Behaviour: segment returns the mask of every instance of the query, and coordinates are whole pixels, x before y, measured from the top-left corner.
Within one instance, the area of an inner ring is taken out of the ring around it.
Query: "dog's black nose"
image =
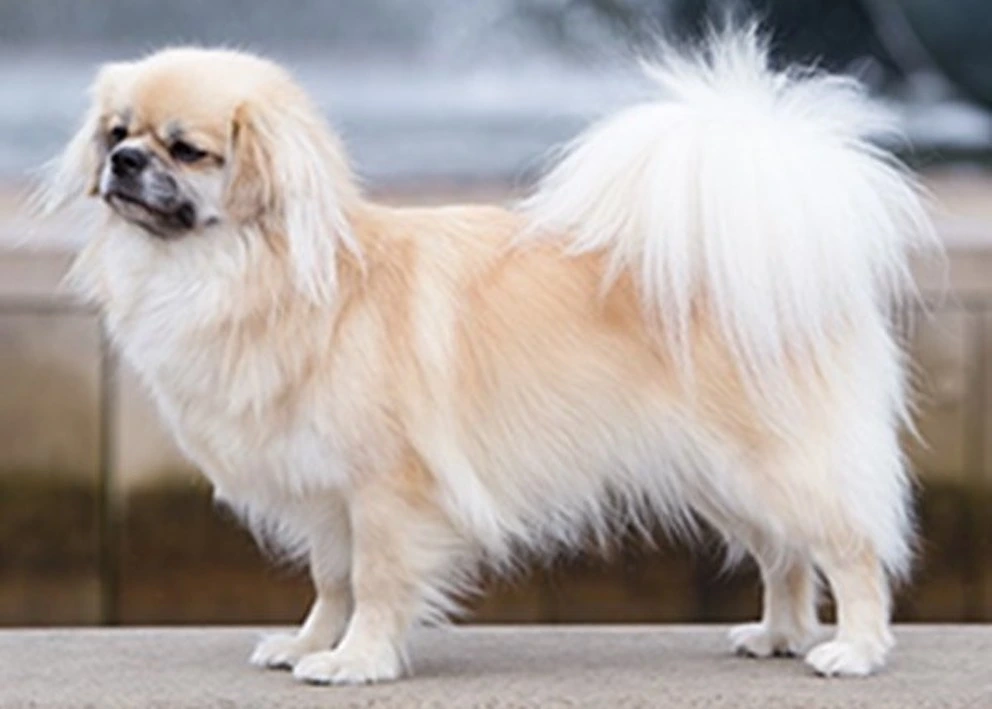
[[[147,165],[149,161],[147,154],[143,151],[132,147],[122,147],[113,152],[110,159],[114,175],[120,177],[130,177],[135,176],[141,172]]]

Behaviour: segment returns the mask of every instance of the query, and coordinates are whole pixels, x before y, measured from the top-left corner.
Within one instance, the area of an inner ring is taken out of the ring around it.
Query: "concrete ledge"
[[[728,655],[724,627],[529,626],[420,631],[414,638],[415,677],[396,684],[351,688],[299,686],[286,672],[258,670],[245,662],[260,629],[147,629],[13,630],[0,632],[0,705],[43,707],[415,707],[730,707],[772,709],[780,707],[869,707],[876,709],[992,707],[992,626],[908,626],[898,629],[899,646],[889,667],[879,676],[860,680],[825,680],[811,675],[799,660],[755,661]]]

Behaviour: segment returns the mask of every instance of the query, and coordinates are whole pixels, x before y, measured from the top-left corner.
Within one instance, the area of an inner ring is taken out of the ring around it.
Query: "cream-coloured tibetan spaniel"
[[[545,554],[660,522],[679,534],[705,523],[757,559],[765,586],[763,620],[731,631],[733,649],[756,657],[799,652],[822,675],[866,675],[882,665],[891,646],[889,583],[907,573],[912,545],[910,483],[898,437],[908,417],[905,359],[891,322],[910,284],[908,256],[935,241],[912,178],[870,139],[891,124],[851,80],[805,71],[773,72],[753,31],[718,34],[690,56],[671,56],[647,67],[658,97],[608,117],[576,140],[528,198],[519,205],[394,208],[371,203],[356,185],[340,143],[291,76],[270,61],[235,51],[185,48],[103,67],[92,88],[92,107],[40,192],[43,212],[92,194],[104,201],[103,219],[73,266],[69,282],[100,306],[112,338],[143,378],[183,450],[254,529],[309,562],[317,598],[299,633],[263,639],[251,659],[260,666],[291,667],[297,679],[317,683],[364,683],[397,678],[409,668],[404,647],[411,625],[447,615],[481,568],[511,570],[522,554]],[[828,583],[838,607],[838,629],[832,640],[817,637],[817,569]]]

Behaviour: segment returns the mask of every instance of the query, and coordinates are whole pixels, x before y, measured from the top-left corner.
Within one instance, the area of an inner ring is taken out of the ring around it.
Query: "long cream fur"
[[[815,570],[822,572],[838,603],[838,634],[812,648],[806,661],[822,675],[864,675],[881,666],[890,647],[888,578],[908,571],[912,535],[907,474],[897,438],[907,410],[903,355],[890,329],[891,311],[909,289],[907,254],[933,240],[911,178],[868,138],[890,124],[851,80],[810,73],[773,73],[753,32],[719,36],[690,57],[670,56],[647,68],[658,85],[658,98],[608,118],[577,139],[528,200],[513,210],[474,205],[400,210],[372,204],[357,189],[337,140],[286,73],[263,59],[221,50],[170,49],[100,75],[87,124],[57,165],[43,202],[53,207],[84,193],[103,157],[93,136],[115,112],[129,110],[150,134],[161,121],[181,119],[226,159],[215,171],[186,176],[221,217],[217,223],[176,239],[158,240],[110,211],[69,276],[103,311],[109,331],[147,384],[182,448],[248,522],[309,562],[318,598],[298,634],[264,639],[252,658],[259,665],[291,667],[305,681],[343,683],[393,679],[406,668],[405,636],[416,621],[444,616],[481,564],[511,570],[522,552],[547,553],[660,521],[678,533],[704,521],[757,558],[766,588],[763,620],[732,631],[734,649],[753,656],[805,652],[818,641]]]

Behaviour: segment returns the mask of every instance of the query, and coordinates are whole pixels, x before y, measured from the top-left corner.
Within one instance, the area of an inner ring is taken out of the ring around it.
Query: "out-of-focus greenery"
[[[992,107],[992,2],[987,0],[899,0],[898,5],[903,9],[907,23],[918,38],[928,56],[955,85],[974,99]]]
[[[758,20],[773,34],[773,51],[790,61],[818,62],[832,69],[850,69],[852,63],[874,62],[876,76],[887,78],[899,75],[899,69],[873,29],[873,17],[862,0],[517,0],[517,14],[543,29],[550,41],[561,43],[595,41],[588,28],[601,25],[624,37],[635,47],[650,47],[660,35],[670,40],[695,39],[710,27],[730,21]]]
[[[543,31],[549,41],[565,45],[597,42],[597,36],[589,29],[603,25],[636,47],[650,46],[660,34],[673,39],[696,38],[708,27],[732,19],[756,18],[772,33],[774,53],[785,61],[814,62],[831,70],[852,71],[880,89],[902,80],[906,72],[929,68],[942,72],[957,88],[975,100],[992,105],[992,4],[989,0],[769,0],[517,0],[517,13]]]

